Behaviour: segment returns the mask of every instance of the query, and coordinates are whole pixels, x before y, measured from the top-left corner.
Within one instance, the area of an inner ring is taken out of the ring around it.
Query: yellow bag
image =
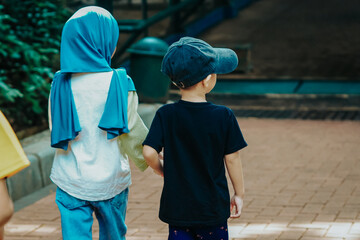
[[[30,165],[30,162],[24,152],[21,145],[12,128],[6,118],[0,110],[0,179],[11,176]]]

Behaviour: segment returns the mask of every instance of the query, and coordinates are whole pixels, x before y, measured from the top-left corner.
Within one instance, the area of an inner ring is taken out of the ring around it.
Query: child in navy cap
[[[151,126],[148,136],[144,142],[143,154],[149,166],[164,177],[164,184],[161,198],[159,218],[169,224],[169,240],[178,239],[184,240],[197,239],[207,240],[208,239],[222,240],[228,239],[227,218],[232,217],[239,217],[243,206],[244,188],[242,168],[239,150],[247,146],[234,115],[230,109],[224,106],[215,105],[206,101],[206,96],[215,86],[217,75],[232,72],[238,64],[237,56],[232,50],[224,48],[214,48],[202,40],[189,37],[184,37],[170,46],[162,64],[162,72],[169,76],[173,83],[180,88],[181,100],[175,103],[165,105],[158,110]],[[226,165],[235,193],[230,200],[225,170]],[[162,165],[158,155],[163,149],[164,160]],[[231,209],[235,209],[234,214]]]

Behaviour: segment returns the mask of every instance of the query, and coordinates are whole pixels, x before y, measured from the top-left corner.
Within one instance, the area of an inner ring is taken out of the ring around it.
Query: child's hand
[[[240,217],[243,205],[243,200],[240,196],[234,195],[231,200],[230,204],[231,204],[230,208],[231,214],[230,218],[236,218]],[[232,213],[234,208],[235,206],[235,213]]]
[[[144,158],[149,166],[153,169],[155,173],[163,177],[164,176],[163,169],[163,165],[162,160],[160,160],[162,157],[162,155],[159,155],[157,151],[153,148],[147,145],[144,145],[143,148],[143,154]]]

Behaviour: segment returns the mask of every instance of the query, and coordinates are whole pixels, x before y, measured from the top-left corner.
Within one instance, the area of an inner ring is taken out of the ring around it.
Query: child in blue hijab
[[[98,219],[100,230],[100,239],[125,239],[126,230],[125,217],[129,187],[131,180],[128,156],[142,172],[148,167],[142,156],[142,142],[145,138],[148,131],[137,113],[138,100],[133,82],[124,69],[111,69],[111,59],[115,52],[119,34],[117,22],[109,12],[99,7],[86,7],[79,10],[66,22],[62,34],[60,57],[61,70],[55,74],[52,85],[49,102],[49,124],[51,132],[51,146],[56,148],[56,152],[50,178],[58,186],[56,194],[56,203],[60,209],[63,239],[92,239],[93,212]]]

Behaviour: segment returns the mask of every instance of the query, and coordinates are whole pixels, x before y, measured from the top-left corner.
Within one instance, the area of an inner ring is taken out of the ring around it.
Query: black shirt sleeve
[[[227,135],[225,149],[225,155],[233,153],[247,146],[247,144],[243,136],[235,116],[232,111],[228,108],[229,118],[228,116],[227,127],[228,125],[227,131]]]
[[[162,126],[161,119],[159,112],[157,112],[153,120],[147,136],[144,142],[143,141],[143,145],[147,145],[153,148],[159,153],[162,149],[164,145],[163,138],[163,130]]]

